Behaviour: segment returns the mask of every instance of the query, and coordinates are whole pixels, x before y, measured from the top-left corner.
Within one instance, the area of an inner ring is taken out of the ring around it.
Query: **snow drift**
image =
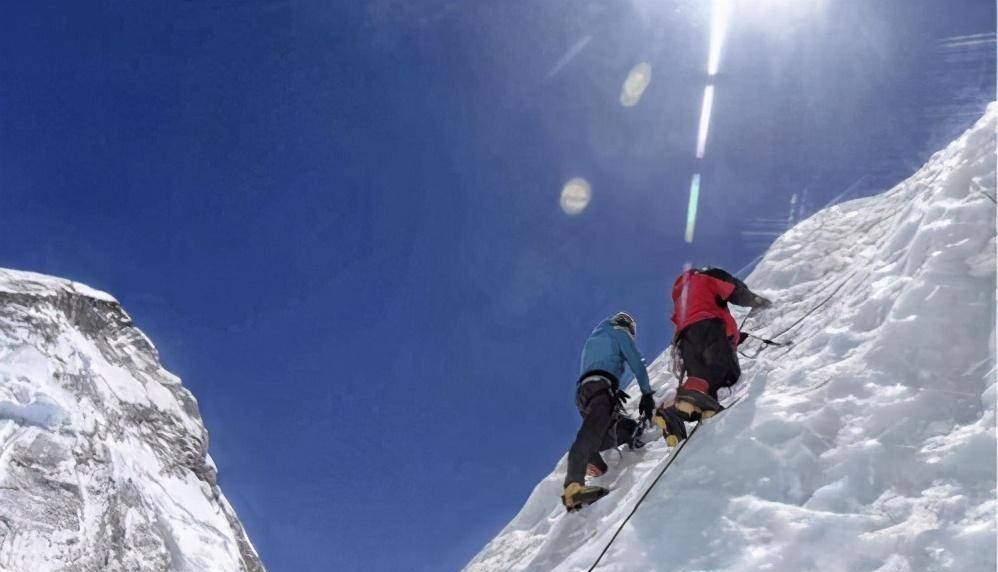
[[[663,570],[910,571],[951,569],[993,572],[996,566],[995,203],[995,135],[998,106],[993,103],[980,121],[907,180],[883,194],[827,208],[799,224],[775,242],[746,282],[778,305],[749,319],[746,329],[795,343],[787,349],[743,345],[743,376],[733,392],[744,399],[699,429],[600,561],[599,571]],[[567,516],[558,501],[566,459],[537,486],[518,515],[466,566],[468,571],[587,570],[671,454],[660,438],[639,452],[607,453],[611,471],[596,482],[614,489],[608,497],[578,513]],[[660,400],[676,388],[663,353],[649,368]]]
[[[239,520],[217,485],[215,467],[207,454],[208,438],[193,397],[159,362],[155,348],[112,297],[73,282],[25,272],[0,270],[0,571],[263,571],[262,565]]]

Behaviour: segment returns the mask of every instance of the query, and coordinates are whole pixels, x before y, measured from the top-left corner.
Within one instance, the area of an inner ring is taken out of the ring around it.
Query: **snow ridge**
[[[911,177],[881,195],[829,207],[794,227],[774,243],[746,282],[778,305],[749,319],[745,329],[795,342],[792,347],[763,349],[752,341],[742,347],[743,376],[733,392],[746,398],[697,432],[621,533],[596,569],[608,571],[657,570],[917,571],[950,569],[995,570],[996,538],[995,226],[996,104],[991,104],[983,118]],[[587,570],[670,454],[659,439],[640,451],[606,456],[612,470],[596,482],[614,489],[608,497],[580,512],[566,516],[557,499],[565,469],[565,458],[535,489],[518,515],[466,566],[468,571]],[[665,352],[649,368],[659,399],[668,398],[675,387]]]
[[[162,368],[156,350],[112,296],[71,281],[25,272],[0,269],[0,571],[263,571],[263,567],[242,526],[217,485],[215,467],[207,453],[208,437],[192,395],[182,386],[180,380]]]

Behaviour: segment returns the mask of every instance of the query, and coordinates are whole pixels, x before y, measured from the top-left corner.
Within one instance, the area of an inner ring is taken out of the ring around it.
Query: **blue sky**
[[[708,1],[414,3],[379,0],[371,2],[135,2],[23,4],[6,8],[0,33],[0,265],[71,277],[115,294],[159,347],[164,362],[199,397],[223,487],[272,570],[439,570],[459,568],[509,519],[566,448],[579,425],[572,395],[580,346],[597,320],[625,308],[639,319],[639,347],[651,359],[670,338],[668,287],[685,261],[738,269],[753,260],[786,224],[840,196],[862,196],[896,184],[975,119],[995,94],[995,5],[989,0],[814,0],[760,0],[755,10],[736,9],[721,61],[706,157],[694,157],[708,51]],[[558,207],[560,187],[573,176],[587,179],[594,195],[587,211],[571,218]],[[618,98],[628,71],[647,61],[653,77],[637,106],[623,107]],[[696,240],[683,242],[690,176],[703,174]]]

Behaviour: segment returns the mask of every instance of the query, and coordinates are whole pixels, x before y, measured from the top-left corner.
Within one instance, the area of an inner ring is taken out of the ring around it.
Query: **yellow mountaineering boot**
[[[696,421],[709,418],[724,409],[715,399],[703,392],[695,390],[690,390],[682,387],[677,390],[674,407],[680,417],[687,421]]]
[[[608,489],[596,486],[587,486],[573,481],[566,486],[561,497],[563,504],[568,512],[573,512],[580,509],[584,506],[592,503],[606,495],[609,491]]]
[[[685,425],[682,418],[674,406],[664,407],[660,406],[656,411],[652,421],[662,430],[663,437],[668,447],[674,447],[687,438],[687,433]]]

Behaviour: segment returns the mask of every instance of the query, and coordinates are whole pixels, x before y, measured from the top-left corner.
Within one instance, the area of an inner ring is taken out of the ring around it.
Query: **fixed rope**
[[[772,338],[776,338],[784,334],[795,327],[823,306],[835,296],[860,270],[855,270],[837,287],[826,297],[797,320],[789,326],[778,333],[772,336]]]
[[[855,270],[844,279],[832,292],[790,325],[771,337],[772,339],[764,339],[754,335],[751,336],[764,341],[764,347],[751,356],[745,354],[739,351],[739,354],[749,359],[755,359],[769,346],[775,346],[792,345],[789,343],[783,343],[775,342],[772,340],[783,335],[798,325],[831,300],[860,270]]]
[[[857,268],[830,294],[791,325],[771,337],[773,339],[777,338],[795,327],[804,320],[825,304],[840,291],[842,287],[858,273],[859,269]],[[902,209],[896,209],[873,221],[863,232],[869,232],[874,227],[892,218],[900,215]],[[738,353],[744,357],[750,359],[754,359],[771,344],[767,344],[754,354],[750,356],[740,351]],[[990,201],[998,203],[991,195],[978,189],[973,189],[984,194]],[[824,227],[820,225],[812,230],[806,235],[809,237]],[[816,295],[834,282],[829,282],[824,285],[814,293]],[[839,197],[837,197],[820,209],[822,210],[838,200]],[[744,320],[746,321],[752,314],[751,310]],[[858,266],[859,263],[853,263],[852,266]],[[860,261],[863,262],[869,262],[870,260]]]
[[[687,438],[676,449],[671,455],[668,461],[639,499],[631,511],[618,527],[609,541],[605,546],[587,572],[592,572],[598,565],[631,517],[635,514],[642,503],[681,451],[701,426],[698,422]]]

